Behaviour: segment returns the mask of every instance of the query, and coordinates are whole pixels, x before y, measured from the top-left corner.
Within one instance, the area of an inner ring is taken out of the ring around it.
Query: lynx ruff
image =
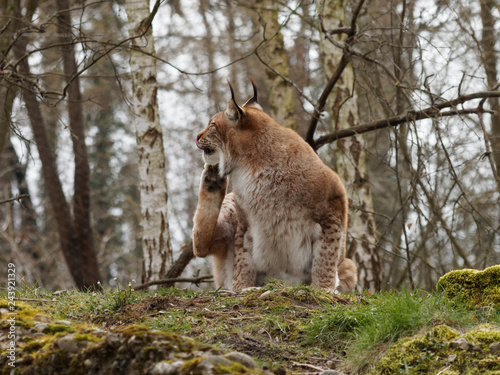
[[[254,96],[241,107],[236,103],[231,85],[231,98],[225,111],[221,111],[211,118],[208,127],[197,135],[196,144],[203,152],[205,168],[202,174],[198,205],[194,220],[193,238],[195,255],[201,257],[212,256],[214,277],[216,286],[236,290],[263,284],[267,278],[276,278],[292,284],[307,284],[333,291],[346,292],[351,291],[357,283],[357,269],[353,262],[345,257],[348,204],[346,191],[338,175],[325,165],[309,145],[295,132],[281,126],[265,113],[257,100],[257,88],[252,79]],[[229,176],[232,192],[226,194]]]

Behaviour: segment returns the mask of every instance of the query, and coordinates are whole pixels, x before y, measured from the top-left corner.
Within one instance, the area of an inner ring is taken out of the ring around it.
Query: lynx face
[[[210,121],[205,129],[196,136],[196,146],[203,151],[203,161],[207,164],[214,165],[219,163],[219,176],[222,178],[227,176],[232,170],[230,153],[228,147],[228,140],[232,137],[235,132],[234,128],[229,122],[225,114],[219,113],[210,119]]]
[[[241,133],[251,120],[251,115],[248,111],[256,110],[262,113],[262,108],[257,100],[257,90],[255,84],[251,78],[254,89],[254,96],[251,98],[241,107],[236,104],[234,97],[234,91],[230,85],[232,98],[228,102],[226,110],[218,113],[211,118],[207,127],[196,136],[196,144],[203,152],[203,159],[205,163],[210,165],[219,164],[220,177],[225,177],[231,172],[232,166],[231,167],[232,160],[238,152],[233,146],[241,140]],[[244,122],[242,117],[246,117]]]
[[[203,151],[203,161],[207,164],[214,165],[219,163],[222,145],[222,140],[216,124],[211,119],[206,129],[204,130],[196,136],[196,145],[199,149]]]

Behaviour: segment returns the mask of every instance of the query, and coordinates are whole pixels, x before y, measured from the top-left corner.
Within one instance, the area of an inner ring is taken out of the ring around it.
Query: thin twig
[[[492,229],[495,233],[500,234],[499,230],[495,228],[485,216],[475,206],[470,200],[463,187],[462,182],[457,173],[454,166],[450,155],[446,146],[443,141],[441,134],[441,131],[438,123],[436,121],[435,126],[437,136],[444,153],[446,159],[449,166],[449,170],[462,194],[465,200],[474,212]]]
[[[481,128],[483,132],[484,141],[486,150],[482,157],[487,157],[489,161],[492,171],[494,177],[496,182],[499,189],[500,191],[500,180],[492,155],[492,151],[490,147],[490,142],[489,138],[488,133],[486,130],[482,114],[479,114],[479,123]]]
[[[322,371],[326,371],[323,368],[313,365],[310,364],[300,363],[293,361],[290,363],[295,366],[299,366],[306,367],[319,371],[324,372]]]
[[[137,28],[137,33],[146,33],[151,26],[154,18],[156,15],[158,11],[161,1],[162,0],[157,0],[151,12],[148,17],[142,20]]]
[[[448,365],[448,366],[444,368],[435,375],[440,375],[446,371],[451,368],[451,365]]]
[[[14,201],[18,201],[23,198],[29,197],[29,194],[23,194],[12,198],[1,201],[0,200],[0,204],[2,204]]]
[[[348,305],[346,304],[350,304],[348,300],[342,298],[335,295],[330,295],[330,297],[342,303]]]
[[[213,275],[208,275],[206,276],[197,277],[189,278],[171,278],[151,281],[146,283],[135,286],[133,288],[135,291],[145,289],[153,285],[169,285],[173,284],[177,282],[187,282],[197,284],[204,282],[213,282]]]

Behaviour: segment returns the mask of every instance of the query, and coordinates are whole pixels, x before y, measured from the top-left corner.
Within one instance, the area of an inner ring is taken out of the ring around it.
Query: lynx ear
[[[249,78],[252,84],[254,93],[252,98],[251,98],[242,106],[245,107],[254,108],[262,111],[263,109],[259,103],[258,102],[258,94],[257,87],[254,81],[250,75]]]
[[[227,107],[225,114],[228,119],[234,123],[235,123],[243,116],[244,112],[242,108],[238,106],[238,105],[235,100],[234,90],[233,89],[229,81],[228,80],[228,84],[230,88],[231,94],[231,98],[228,102]]]

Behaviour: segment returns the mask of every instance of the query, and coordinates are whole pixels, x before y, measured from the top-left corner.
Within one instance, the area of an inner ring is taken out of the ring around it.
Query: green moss
[[[231,364],[226,364],[222,362],[212,361],[214,368],[215,374],[261,374],[261,371],[257,369],[253,369],[251,370],[239,363],[230,360]],[[195,375],[202,374],[202,370],[198,367],[203,361],[207,359],[206,357],[195,357],[185,362],[179,370],[180,374],[191,374]]]
[[[76,333],[74,336],[75,341],[83,341],[96,342],[100,342],[104,340],[104,338],[96,336],[96,335],[89,333]]]
[[[21,349],[27,353],[31,353],[37,351],[37,352],[43,350],[54,341],[55,337],[53,337],[46,336],[39,339],[28,342],[23,348]]]
[[[158,348],[155,346],[147,346],[143,348],[143,352],[146,356],[150,353],[154,353],[158,351]]]
[[[479,306],[487,306],[492,305],[498,308],[500,307],[500,264],[487,268],[483,271],[467,269],[451,271],[440,278],[438,282],[438,289],[443,290],[447,298],[454,300],[458,300],[465,304],[471,308],[475,308]]]
[[[221,364],[217,364],[214,369],[216,374],[246,374],[250,373],[255,374],[259,373],[261,371],[255,370],[255,369],[251,371],[246,367],[241,364],[235,362],[230,366],[226,366]]]
[[[437,326],[432,328],[427,335],[443,340],[450,341],[458,337],[460,333],[456,330],[445,325],[439,325]]]
[[[69,325],[56,323],[51,323],[41,331],[45,334],[54,334],[60,332],[64,332],[71,333],[75,332],[75,329]]]
[[[172,343],[172,347],[175,351],[190,352],[194,349],[196,345],[195,341],[191,339],[174,333],[157,330],[153,330],[149,329],[146,325],[142,324],[135,324],[123,328],[120,331],[123,335],[130,338],[130,337],[134,336],[142,340],[145,344],[149,342],[151,335],[160,335],[166,338],[168,342]]]
[[[178,371],[182,374],[196,374],[197,372],[197,366],[206,358],[204,357],[196,357],[192,359],[184,362],[184,363]]]
[[[458,331],[446,326],[442,325],[433,328],[425,333],[402,339],[391,346],[377,364],[370,375],[409,374],[435,374],[439,373],[452,375],[466,373],[472,375],[493,375],[500,370],[499,356],[494,357],[490,354],[487,343],[500,341],[500,329],[489,326],[482,326],[461,335]],[[466,350],[459,348],[452,348],[449,343],[460,338],[475,344],[485,344],[480,346],[481,350]],[[446,372],[439,372],[447,368]]]
[[[496,327],[489,325],[482,325],[470,331],[463,335],[463,338],[475,344],[483,344],[488,345],[495,342],[500,342],[500,329]]]
[[[448,341],[458,336],[458,332],[447,326],[442,325],[433,328],[429,332],[400,340],[391,346],[387,352],[376,365],[375,370],[370,374],[377,375],[385,375],[403,373],[415,374],[420,373],[431,373],[436,358],[440,357],[438,353],[448,346]]]
[[[40,311],[25,303],[17,300],[15,302],[15,310],[11,312],[15,312],[15,326],[21,327],[29,329],[34,326],[34,321],[36,321],[38,316],[46,316],[40,313]],[[10,327],[10,322],[6,321],[12,316],[5,314],[0,322],[0,329],[4,329]],[[9,310],[9,313],[11,307],[7,299],[0,298],[0,308],[4,308]]]
[[[136,337],[141,337],[146,334],[150,332],[147,326],[143,324],[130,324],[132,325],[127,325],[127,326],[120,330],[123,335],[127,337],[138,336]]]

